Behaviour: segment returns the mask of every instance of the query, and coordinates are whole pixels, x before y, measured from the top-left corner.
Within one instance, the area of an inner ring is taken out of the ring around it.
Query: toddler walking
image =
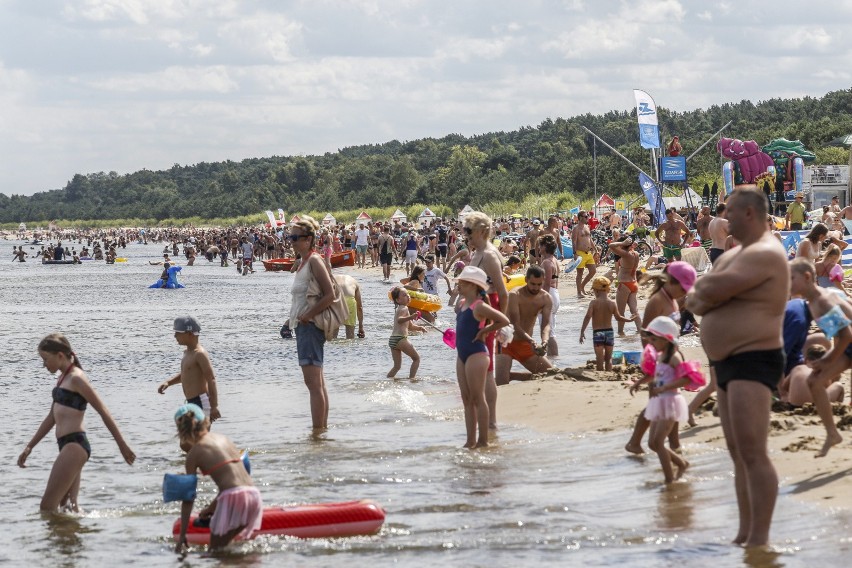
[[[387,373],[387,378],[394,378],[401,367],[403,353],[410,357],[412,361],[409,372],[409,379],[414,379],[420,363],[420,356],[414,347],[407,339],[409,330],[425,332],[426,328],[411,322],[419,317],[419,312],[411,314],[409,308],[410,298],[405,288],[400,286],[392,289],[391,296],[395,306],[395,311],[393,329],[388,343],[391,350],[393,361],[393,368]]]
[[[614,345],[614,331],[612,327],[612,318],[615,317],[618,321],[627,323],[634,320],[625,317],[619,312],[615,301],[611,300],[608,296],[611,284],[609,279],[603,276],[594,277],[592,288],[595,293],[595,297],[589,304],[581,329],[579,341],[582,345],[585,339],[585,331],[590,321],[592,322],[593,332],[593,342],[596,358],[596,370],[612,371],[612,353]]]
[[[689,465],[688,461],[665,446],[666,439],[672,428],[676,428],[678,422],[686,421],[688,417],[688,406],[679,389],[690,384],[692,380],[687,376],[678,347],[679,325],[667,316],[657,316],[644,331],[649,335],[648,343],[658,352],[653,375],[648,374],[642,379],[635,382],[630,388],[631,395],[642,385],[653,379],[653,384],[650,388],[650,399],[643,414],[650,422],[649,447],[657,453],[663,470],[666,483],[670,483],[681,477]],[[678,470],[673,472],[672,463]]]

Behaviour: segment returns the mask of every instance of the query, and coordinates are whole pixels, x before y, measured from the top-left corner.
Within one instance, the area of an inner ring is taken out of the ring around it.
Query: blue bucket
[[[625,363],[637,365],[640,364],[642,352],[640,351],[627,351],[623,352]]]
[[[613,351],[612,354],[612,363],[615,364],[621,364],[624,358],[624,355],[622,351]]]

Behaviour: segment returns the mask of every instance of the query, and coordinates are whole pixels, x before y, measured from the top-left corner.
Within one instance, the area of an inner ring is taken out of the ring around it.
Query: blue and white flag
[[[637,115],[639,127],[639,136],[641,146],[646,149],[660,148],[659,135],[658,120],[656,108],[653,98],[647,92],[634,89],[634,96],[636,101]]]
[[[569,214],[571,215],[575,215],[579,213],[580,211],[580,206],[577,206],[569,210]]]
[[[654,224],[661,222],[664,217],[664,204],[662,201],[658,186],[650,177],[645,174],[640,172],[638,176],[639,182],[643,192],[648,202]]]

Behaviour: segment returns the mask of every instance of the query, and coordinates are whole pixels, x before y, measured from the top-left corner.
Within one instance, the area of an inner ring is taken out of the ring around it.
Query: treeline
[[[587,201],[594,190],[593,139],[581,126],[586,126],[647,172],[653,171],[647,152],[639,146],[635,110],[544,121],[539,126],[467,137],[459,135],[350,147],[319,156],[271,157],[180,166],[160,171],[144,170],[122,176],[114,172],[74,175],[64,188],[25,196],[0,194],[0,223],[41,222],[52,219],[139,219],[232,218],[282,208],[287,212],[356,210],[364,208],[409,207],[423,203],[457,210],[468,203],[475,207],[526,202],[538,195],[562,195]],[[687,156],[730,119],[733,123],[723,135],[756,141],[762,145],[775,138],[799,139],[817,155],[817,163],[847,163],[849,150],[825,146],[832,139],[852,132],[852,89],[829,93],[821,98],[773,99],[755,104],[745,101],[682,113],[657,108],[665,144],[677,134]],[[597,142],[597,191],[616,196],[639,191],[635,170]],[[719,178],[720,161],[712,142],[689,162],[689,183],[698,188]]]

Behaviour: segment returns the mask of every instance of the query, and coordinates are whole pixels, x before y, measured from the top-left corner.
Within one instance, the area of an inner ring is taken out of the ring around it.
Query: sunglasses
[[[289,234],[291,235],[287,235],[287,239],[293,242],[297,241],[302,238],[307,238],[311,236],[312,235],[297,235]]]

